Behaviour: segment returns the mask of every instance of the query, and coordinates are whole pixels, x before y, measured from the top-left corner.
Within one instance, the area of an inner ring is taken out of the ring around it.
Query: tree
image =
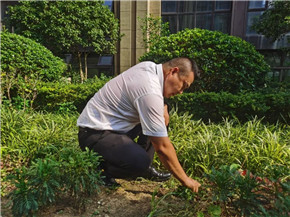
[[[270,38],[274,41],[281,38],[282,37],[286,34],[290,32],[290,1],[285,1],[278,0],[270,2],[269,10],[268,8],[258,19],[257,19],[252,27],[254,29],[259,33],[264,35],[268,38]],[[290,43],[290,39],[288,36],[288,40]]]
[[[103,5],[103,1],[98,0],[88,1],[22,1],[18,4],[9,8],[8,13],[8,20],[5,22],[9,27],[14,26],[15,32],[32,39],[42,44],[52,51],[54,54],[59,55],[69,51],[78,57],[81,78],[82,82],[87,78],[87,57],[92,51],[99,55],[116,53],[116,42],[120,40],[119,25],[117,20],[107,6]],[[82,55],[85,59],[85,73],[83,73],[82,66]]]
[[[138,18],[139,22],[141,23],[140,27],[142,31],[142,32],[144,47],[147,49],[155,43],[161,38],[159,37],[168,36],[170,35],[169,24],[168,22],[164,23],[161,18],[162,17],[154,17],[154,16],[150,14],[150,15],[143,18]]]
[[[255,21],[252,27],[255,30],[259,33],[265,35],[265,37],[272,39],[272,41],[279,40],[286,34],[290,32],[290,1],[285,1],[277,0],[270,2],[269,8]],[[290,52],[289,47],[283,47],[278,49],[278,54],[280,58],[280,66],[283,67],[286,59]],[[282,81],[283,79],[283,73],[280,73],[279,80]],[[288,43],[290,43],[290,37],[287,36]]]

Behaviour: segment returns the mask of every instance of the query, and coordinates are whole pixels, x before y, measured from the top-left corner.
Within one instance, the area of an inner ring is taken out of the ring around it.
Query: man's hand
[[[184,186],[189,188],[190,189],[194,192],[198,192],[198,188],[202,185],[195,180],[187,176],[179,162],[173,145],[168,137],[151,137],[153,136],[149,137],[153,145],[155,150],[164,166],[174,175],[174,177],[178,179]]]
[[[192,190],[192,191],[197,193],[199,188],[201,185],[200,183],[193,179],[189,177],[188,178],[183,184],[184,186]]]

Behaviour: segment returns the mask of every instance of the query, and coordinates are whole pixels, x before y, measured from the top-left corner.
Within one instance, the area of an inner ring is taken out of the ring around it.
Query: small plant
[[[74,148],[64,148],[60,153],[58,159],[61,163],[60,167],[63,172],[62,177],[63,186],[65,191],[69,193],[73,199],[74,203],[74,207],[81,213],[85,208],[86,197],[94,192],[99,189],[99,185],[103,183],[101,179],[101,171],[99,168],[101,157],[94,152],[87,149],[85,152],[82,152],[78,149]]]
[[[211,217],[220,217],[222,212],[221,208],[220,206],[212,205],[213,206],[209,206],[208,210],[208,214],[209,213]]]
[[[264,196],[262,187],[262,182],[257,181],[256,177],[251,175],[251,174],[248,170],[245,176],[239,175],[235,176],[233,180],[232,181],[236,186],[235,190],[234,191],[236,198],[232,200],[232,202],[233,206],[240,210],[243,217],[244,216],[250,216],[254,213],[258,213],[260,212],[259,205],[263,205],[265,201],[266,203],[269,202]]]
[[[45,205],[51,202],[55,201],[56,194],[59,190],[60,186],[60,174],[58,169],[60,164],[50,159],[45,159],[43,160],[39,159],[33,163],[33,165],[29,168],[22,167],[21,169],[16,169],[15,174],[7,176],[9,181],[10,179],[13,185],[14,183],[15,189],[9,195],[13,202],[12,211],[14,216],[22,216],[31,215],[38,210],[39,206]]]
[[[49,154],[43,159],[38,159],[34,160],[29,168],[24,167],[15,170],[14,174],[9,175],[8,178],[14,186],[15,188],[9,195],[13,203],[12,210],[14,216],[20,216],[33,215],[39,208],[55,201],[57,197],[61,197],[62,193],[67,193],[72,199],[75,208],[80,212],[84,211],[85,207],[86,197],[99,189],[99,185],[102,184],[101,177],[101,171],[97,168],[99,168],[100,157],[95,153],[88,150],[84,152],[71,146],[70,148],[64,148],[58,152],[53,154]]]
[[[173,192],[170,192],[164,195],[160,198],[158,200],[157,195],[158,192],[155,190],[152,195],[151,204],[151,211],[148,216],[148,217],[152,217],[161,215],[165,213],[166,211],[166,209],[164,208],[160,208],[160,204],[162,204],[165,199],[170,196],[174,194]]]
[[[221,201],[225,208],[226,207],[226,203],[230,201],[230,198],[234,195],[236,186],[233,180],[237,175],[240,176],[237,170],[240,166],[236,164],[232,164],[231,166],[225,166],[225,165],[220,167],[219,170],[212,168],[212,172],[210,174],[206,174],[206,178],[211,182],[211,186],[213,186],[213,192],[214,198],[213,196],[213,201]]]

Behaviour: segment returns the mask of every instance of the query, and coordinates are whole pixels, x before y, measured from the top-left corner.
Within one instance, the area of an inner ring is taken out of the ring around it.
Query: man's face
[[[168,98],[175,95],[183,93],[184,90],[189,87],[194,80],[194,76],[193,72],[189,73],[188,74],[187,76],[183,76],[179,74],[179,69],[178,67],[174,67],[170,69],[169,68],[169,72],[164,79],[164,88],[163,93],[164,97]]]

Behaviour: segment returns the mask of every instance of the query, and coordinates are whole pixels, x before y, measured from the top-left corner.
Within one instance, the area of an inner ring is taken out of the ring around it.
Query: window
[[[104,5],[108,6],[111,11],[113,11],[113,0],[105,0],[104,3]]]
[[[266,0],[262,0],[258,1],[249,1],[249,3],[248,8],[251,9],[262,9],[260,8],[265,9],[266,7]]]
[[[98,66],[111,66],[113,62],[113,57],[112,55],[109,55],[105,56],[100,56],[98,62]]]
[[[162,1],[162,20],[165,22],[169,22],[169,26],[171,33],[175,33],[186,28],[200,28],[212,30],[217,30],[226,33],[230,33],[232,7],[232,1]]]
[[[264,0],[259,0],[261,1],[249,1],[248,5],[247,20],[247,27],[246,34],[249,35],[258,35],[258,33],[254,30],[251,27],[256,19],[258,19],[267,8],[268,6],[268,1]]]

